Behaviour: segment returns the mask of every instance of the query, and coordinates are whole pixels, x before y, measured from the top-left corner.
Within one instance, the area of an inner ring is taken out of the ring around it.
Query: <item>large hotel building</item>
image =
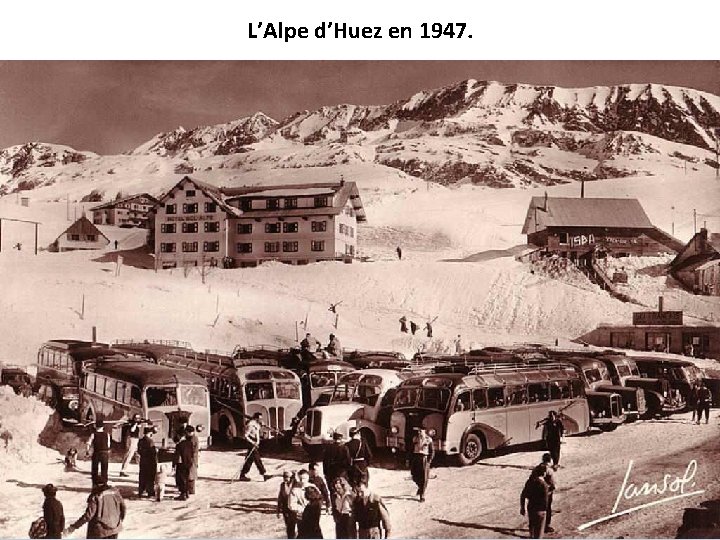
[[[335,260],[351,261],[356,257],[357,239],[357,224],[366,220],[364,209],[355,182],[350,182],[223,188],[212,186],[186,176],[161,198],[151,212],[150,219],[151,224],[150,245],[154,247],[157,268],[214,264],[232,267],[254,266],[265,261],[276,260],[291,264],[307,264],[311,262]]]

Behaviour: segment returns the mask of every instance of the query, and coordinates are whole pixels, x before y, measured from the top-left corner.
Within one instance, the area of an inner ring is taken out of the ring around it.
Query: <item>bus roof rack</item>
[[[192,346],[188,341],[172,340],[150,339],[134,339],[118,339],[114,340],[113,344],[118,345],[159,345],[192,350]]]
[[[471,370],[470,374],[495,373],[503,373],[538,370],[543,371],[554,369],[559,369],[576,371],[576,368],[572,364],[560,362],[545,362],[543,363],[492,363],[482,364]]]

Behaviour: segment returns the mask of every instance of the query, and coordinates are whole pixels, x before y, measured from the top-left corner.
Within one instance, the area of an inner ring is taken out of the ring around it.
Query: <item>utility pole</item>
[[[698,233],[697,232],[697,214],[696,209],[693,209],[693,216],[694,230],[694,234]]]
[[[671,216],[672,221],[671,228],[671,235],[674,236],[674,213],[675,207],[673,206],[671,206]]]

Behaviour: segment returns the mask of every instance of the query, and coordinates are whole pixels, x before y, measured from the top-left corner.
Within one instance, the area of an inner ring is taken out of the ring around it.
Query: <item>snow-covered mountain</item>
[[[72,178],[104,182],[110,190],[125,178],[155,180],[160,191],[179,174],[198,173],[210,182],[233,183],[250,175],[255,183],[279,170],[320,169],[340,165],[373,166],[373,174],[388,169],[442,184],[463,182],[494,187],[511,187],[630,176],[666,174],[674,169],[697,170],[715,166],[715,130],[720,124],[720,97],[692,89],[655,84],[634,84],[606,87],[570,88],[469,80],[423,92],[388,105],[337,105],[296,113],[279,122],[260,112],[228,123],[161,133],[123,156],[97,156],[63,147],[35,143],[0,151],[0,194]]]

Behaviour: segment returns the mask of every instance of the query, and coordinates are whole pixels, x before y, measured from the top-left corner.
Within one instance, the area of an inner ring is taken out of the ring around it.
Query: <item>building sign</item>
[[[174,215],[166,216],[165,222],[171,222],[194,221],[211,221],[219,219],[212,215],[205,215],[190,214],[186,215]]]
[[[633,312],[633,325],[683,325],[683,311],[654,311],[652,312]]]
[[[638,244],[640,243],[638,238],[630,237],[606,237],[602,239],[603,242],[608,244],[619,245]]]
[[[569,238],[571,248],[572,247],[579,247],[587,245],[591,245],[595,244],[595,238],[593,234],[589,234],[587,235],[576,235]]]

